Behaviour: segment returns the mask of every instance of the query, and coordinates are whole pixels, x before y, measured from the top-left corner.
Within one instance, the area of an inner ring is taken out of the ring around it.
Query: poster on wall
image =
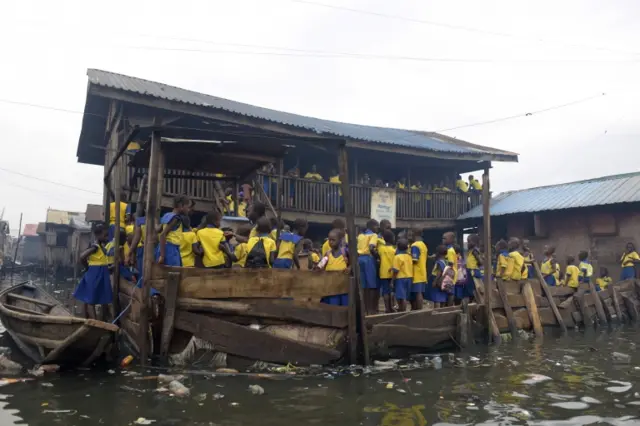
[[[391,223],[392,228],[396,228],[396,191],[392,189],[382,188],[373,188],[371,194],[371,217],[379,222],[384,219],[389,220]]]

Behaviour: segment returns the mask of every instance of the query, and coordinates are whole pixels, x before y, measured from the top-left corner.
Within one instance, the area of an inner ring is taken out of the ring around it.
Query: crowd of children
[[[324,244],[318,250],[305,236],[308,227],[306,220],[298,219],[293,224],[293,230],[287,225],[282,226],[265,215],[265,204],[253,202],[246,213],[252,225],[241,226],[236,232],[221,228],[221,215],[217,212],[208,213],[195,229],[188,220],[194,205],[188,197],[180,196],[174,199],[174,209],[161,217],[153,237],[155,263],[171,266],[220,268],[305,268],[310,270],[349,273],[352,267],[345,222],[339,218],[335,220]],[[390,221],[370,219],[355,241],[358,261],[356,265],[363,291],[366,314],[376,314],[381,296],[387,312],[423,309],[423,300],[431,301],[436,308],[467,298],[473,298],[475,290],[474,279],[482,278],[485,261],[478,234],[468,235],[466,256],[457,244],[453,231],[444,233],[442,241],[431,256],[422,238],[423,230],[416,228],[394,235]],[[85,315],[96,317],[94,305],[110,305],[113,297],[109,273],[115,254],[115,208],[112,204],[109,228],[99,224],[94,227],[94,243],[79,256],[87,269],[73,296],[85,304]],[[134,220],[127,209],[121,209],[121,223],[126,224],[120,238],[121,276],[141,285],[145,239],[148,231],[144,214]],[[505,280],[519,280],[535,277],[535,260],[526,240],[513,238],[496,242],[494,261],[494,277]],[[595,278],[588,251],[578,253],[578,260],[568,255],[564,272],[556,259],[554,247],[546,246],[540,266],[542,277],[549,286],[564,285],[574,288]],[[621,259],[622,279],[634,278],[640,258],[633,244],[629,243]],[[612,281],[606,268],[600,268],[599,276],[594,280],[595,290],[605,289]],[[322,302],[334,305],[348,305],[346,293],[323,297]],[[429,258],[433,261],[433,268],[428,272]]]

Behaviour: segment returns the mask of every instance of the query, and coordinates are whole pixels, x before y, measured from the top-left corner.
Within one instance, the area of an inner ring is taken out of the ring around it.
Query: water
[[[130,425],[140,418],[156,421],[152,425],[293,425],[306,424],[410,426],[418,425],[483,424],[580,425],[595,424],[640,425],[640,354],[635,350],[640,343],[640,332],[633,327],[570,333],[567,337],[545,336],[544,342],[514,341],[489,349],[480,345],[474,350],[457,354],[453,363],[447,354],[443,354],[443,368],[396,371],[355,376],[296,378],[274,380],[243,376],[229,377],[214,376],[211,371],[188,374],[183,383],[191,389],[191,396],[181,399],[157,390],[157,370],[134,368],[109,372],[84,371],[49,374],[29,382],[12,384],[0,388],[0,424],[53,425]],[[629,363],[614,363],[613,351],[631,355]],[[263,395],[252,395],[248,386],[258,384],[266,391]],[[15,349],[12,358],[18,360]]]

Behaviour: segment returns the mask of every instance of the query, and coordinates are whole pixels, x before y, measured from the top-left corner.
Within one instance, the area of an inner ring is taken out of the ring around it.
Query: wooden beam
[[[593,321],[586,302],[585,294],[585,290],[579,290],[573,297],[576,304],[577,303],[585,327],[594,325]]]
[[[160,141],[160,136],[158,132],[153,132],[152,137],[149,170],[148,194],[146,208],[146,227],[147,231],[145,236],[144,251],[143,280],[143,285],[140,322],[137,334],[139,340],[137,344],[140,349],[141,364],[146,365],[149,354],[149,347],[147,337],[146,339],[149,323],[149,304],[151,287],[152,269],[154,261],[154,235],[159,215],[158,191],[161,191],[161,176],[163,172],[162,157]]]
[[[225,315],[229,315],[286,320],[327,327],[342,328],[347,328],[347,307],[335,306],[322,303],[312,302],[302,302],[293,300],[269,299],[212,300],[200,299],[178,298],[177,305],[181,310],[203,312],[210,312]]]
[[[625,321],[625,316],[624,318],[623,312],[621,308],[621,298],[617,288],[616,289],[615,285],[611,285],[610,289],[612,297],[612,303],[618,319],[618,321],[623,322]]]
[[[622,300],[624,301],[626,307],[630,317],[633,322],[636,322],[640,316],[639,313],[638,308],[635,302],[630,296],[628,293],[621,293]]]
[[[503,279],[496,279],[496,283],[500,297],[502,300],[503,308],[505,312],[509,328],[511,334],[514,339],[518,337],[518,329],[517,329],[511,306],[510,306],[506,291],[503,284]]]
[[[14,293],[8,293],[6,296],[13,299],[32,303],[38,305],[44,306],[50,309],[57,305],[58,304],[51,303],[37,299]]]
[[[121,253],[120,251],[121,243],[120,229],[126,227],[121,222],[122,181],[122,177],[118,166],[122,159],[118,158],[116,161],[116,176],[112,176],[111,181],[114,187],[115,203],[115,218],[114,243],[114,250],[113,283],[112,302],[114,315],[114,319],[118,319],[120,311],[119,309],[118,290],[120,273]],[[115,139],[119,142],[118,138],[124,138],[124,135],[120,136],[117,134]],[[121,143],[117,143],[118,147]]]
[[[317,364],[326,365],[338,360],[342,355],[338,350],[316,345],[309,344],[275,336],[263,331],[256,330],[204,315],[182,311],[178,311],[175,321],[176,328],[189,332],[200,338],[212,343],[218,351],[268,362],[272,362],[285,364],[289,363],[303,365]]]
[[[555,318],[563,333],[567,333],[567,328],[561,315],[556,305],[551,292],[547,284],[542,275],[539,265],[535,261],[533,264],[536,274],[536,275],[540,282],[540,285],[548,301]]]
[[[402,325],[388,324],[380,324],[374,326],[370,337],[372,342],[382,344],[386,346],[398,346],[411,347],[430,348],[440,343],[447,341],[451,341],[456,331],[456,325],[434,328],[415,328]]]
[[[525,298],[526,306],[529,317],[531,321],[536,338],[542,338],[543,334],[543,330],[536,303],[535,302],[535,297],[529,281],[524,281],[522,288],[522,293]]]
[[[174,272],[170,272],[167,281],[167,285],[165,289],[164,296],[165,300],[164,307],[160,348],[160,354],[163,358],[168,356],[170,344],[173,334],[179,285],[180,285],[180,273]]]
[[[491,296],[493,289],[492,272],[492,253],[491,230],[490,205],[490,180],[489,176],[490,164],[487,164],[484,169],[483,180],[483,193],[482,197],[483,203],[483,236],[486,262],[484,262],[484,276],[485,306],[488,329],[488,341],[499,345],[501,341],[500,333],[496,325],[491,304]]]
[[[597,315],[599,319],[602,324],[608,324],[606,314],[603,307],[602,302],[596,291],[594,283],[590,280],[588,284],[590,289],[591,294],[593,297],[594,304]]]

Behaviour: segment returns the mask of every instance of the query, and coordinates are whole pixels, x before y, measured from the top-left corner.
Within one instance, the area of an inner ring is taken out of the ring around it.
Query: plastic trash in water
[[[257,395],[263,395],[265,392],[264,388],[258,385],[249,385],[249,390],[252,394]]]
[[[155,422],[157,420],[147,419],[143,417],[139,417],[134,423],[134,424],[139,425],[149,425]]]
[[[133,362],[134,358],[132,355],[129,355],[122,359],[122,360],[120,364],[121,368],[124,368],[128,366]]]
[[[163,384],[170,383],[174,381],[180,381],[184,380],[185,376],[183,375],[172,375],[158,374],[157,379],[159,384]]]
[[[394,383],[392,382],[388,382],[386,385],[386,389],[393,389],[394,385]]]
[[[175,381],[170,382],[168,387],[170,392],[176,396],[179,397],[186,397],[190,395],[190,389],[185,386],[177,380],[173,380]]]
[[[437,370],[442,369],[442,358],[438,356],[437,356],[432,359],[433,367]]]

